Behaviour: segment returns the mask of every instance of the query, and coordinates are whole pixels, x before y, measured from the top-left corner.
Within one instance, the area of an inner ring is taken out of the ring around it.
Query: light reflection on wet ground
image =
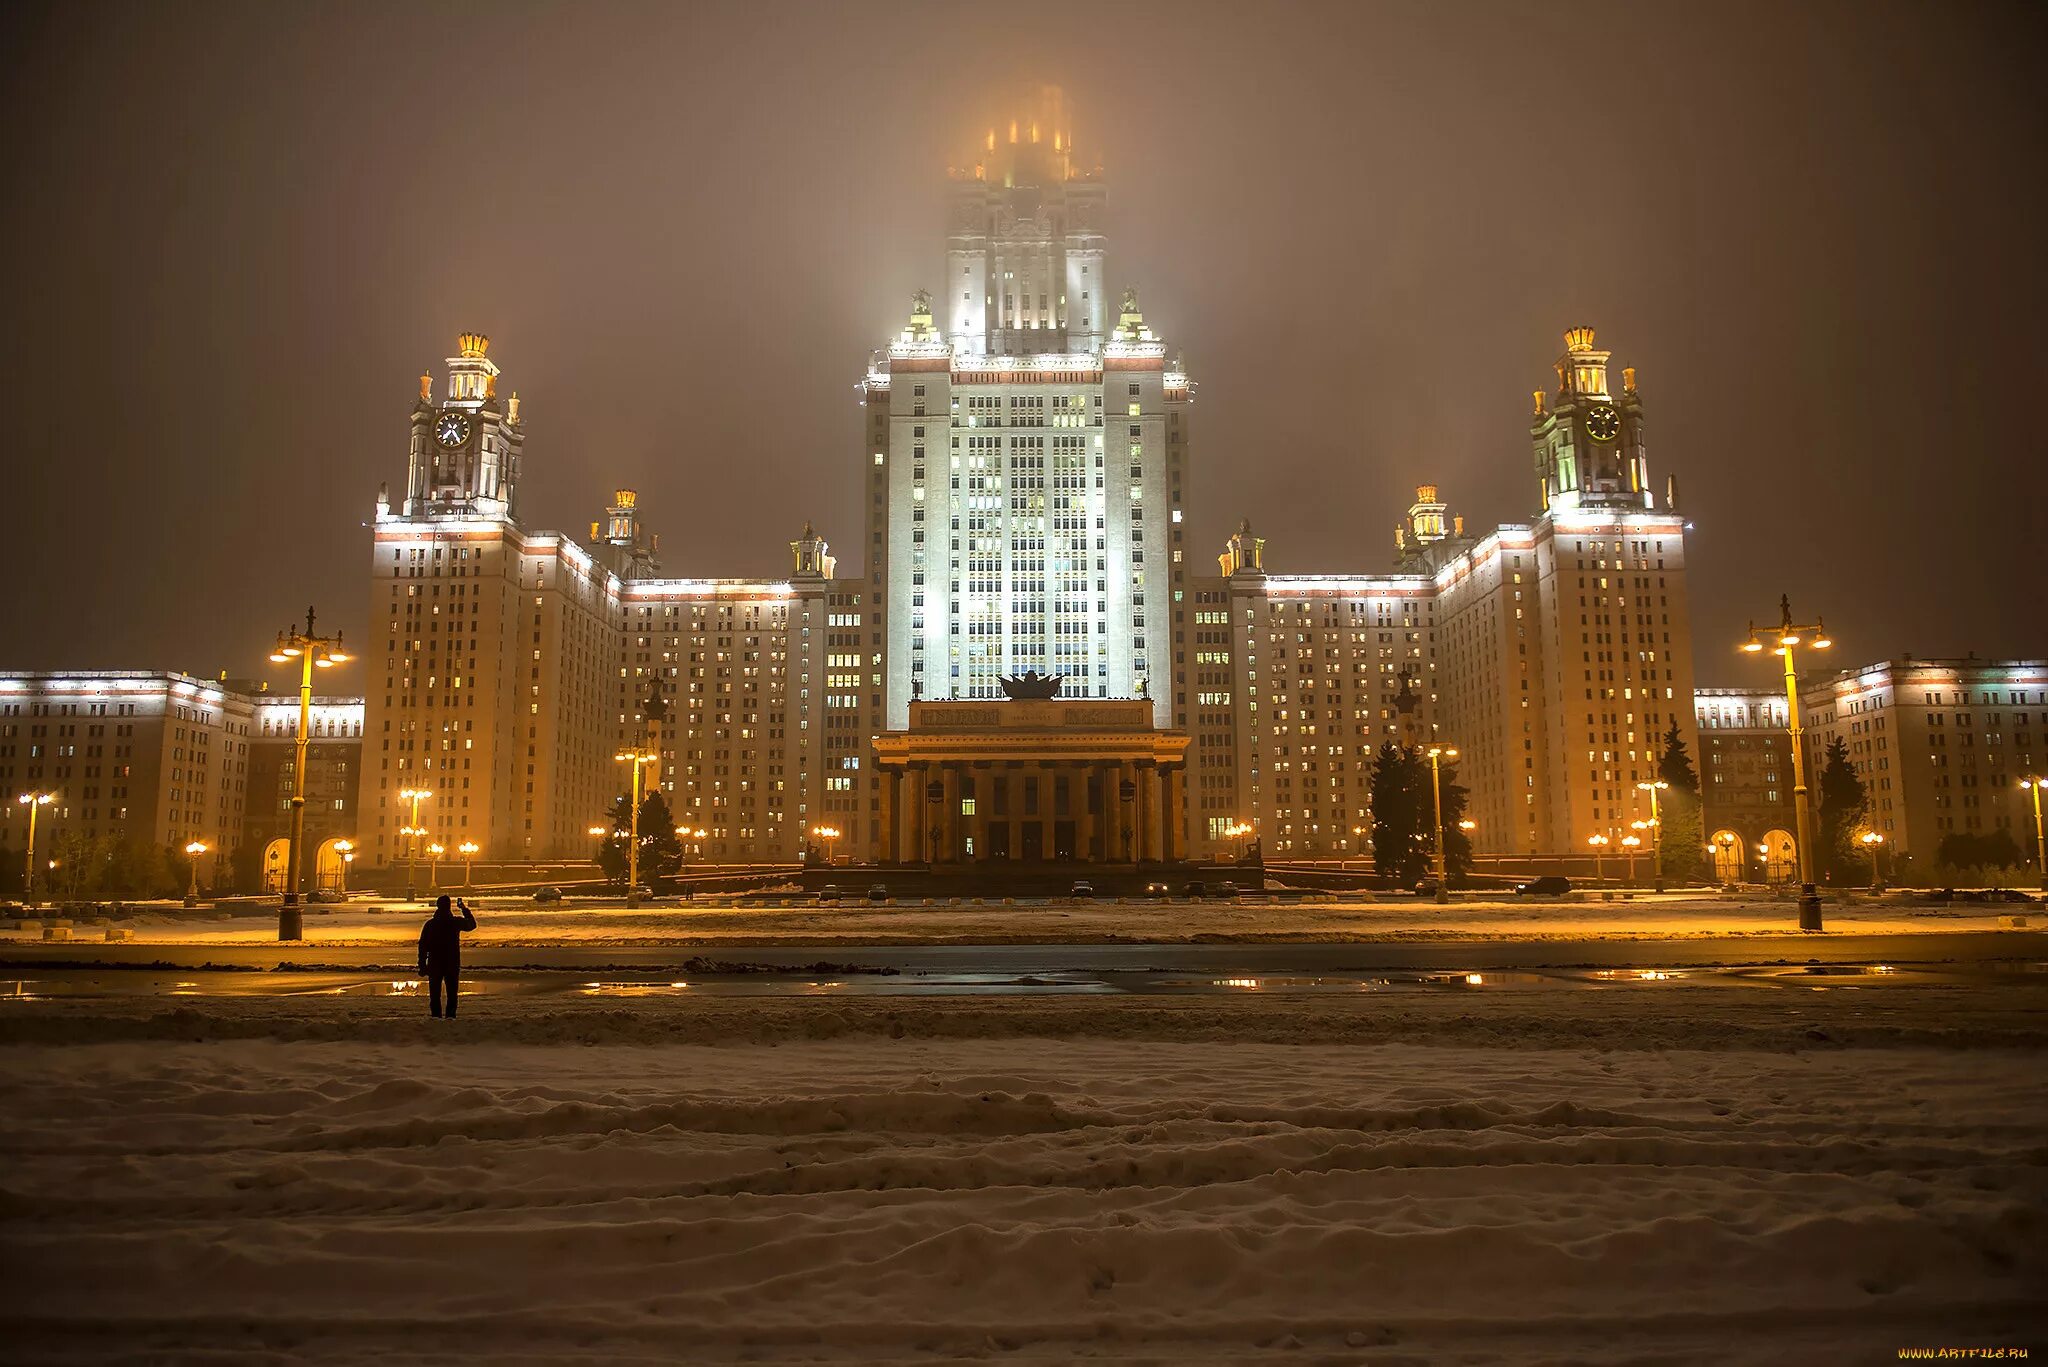
[[[1965,965],[1823,964],[1705,967],[1225,975],[1176,971],[1112,970],[1025,973],[955,971],[818,974],[752,971],[680,976],[650,972],[591,978],[588,972],[484,969],[463,976],[463,994],[510,998],[591,997],[643,998],[904,996],[1319,995],[1428,992],[1643,991],[1702,987],[1759,990],[1861,990],[1896,985],[1992,985],[2038,977],[2048,965],[2019,962]],[[286,996],[385,997],[422,995],[427,984],[420,978],[345,971],[273,971],[64,969],[0,980],[0,1005],[7,1000]]]

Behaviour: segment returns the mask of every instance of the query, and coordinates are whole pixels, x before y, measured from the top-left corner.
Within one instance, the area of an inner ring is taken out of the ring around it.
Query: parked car
[[[840,899],[841,893],[837,885],[826,885],[821,887],[817,895],[817,900],[821,903],[837,903]]]
[[[315,890],[308,894],[308,900],[315,903],[344,903],[348,900],[347,895],[338,889],[324,888]]]
[[[1238,892],[1238,888],[1233,881],[1224,880],[1217,883],[1214,888],[1214,896],[1221,898],[1234,898]]]
[[[1202,898],[1208,895],[1208,886],[1200,880],[1192,880],[1185,886],[1184,894],[1187,898],[1194,899]]]
[[[1416,881],[1411,887],[1411,892],[1419,896],[1433,896],[1437,893],[1439,885],[1437,879],[1433,876],[1427,876]]]
[[[1568,878],[1556,875],[1547,875],[1538,877],[1516,887],[1517,895],[1556,896],[1565,894],[1571,891],[1571,885]]]
[[[887,901],[890,895],[886,886],[881,884],[870,885],[867,891],[867,900],[872,903],[878,903]]]
[[[560,903],[563,899],[562,890],[556,886],[544,886],[535,890],[533,894],[533,900],[538,903]]]
[[[1069,896],[1081,899],[1092,899],[1096,894],[1091,882],[1084,880],[1077,880],[1071,885]]]
[[[1170,889],[1167,883],[1159,881],[1152,881],[1145,884],[1144,895],[1149,898],[1164,899],[1170,897]]]

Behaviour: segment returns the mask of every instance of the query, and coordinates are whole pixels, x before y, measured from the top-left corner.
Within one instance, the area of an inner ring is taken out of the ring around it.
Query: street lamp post
[[[1875,893],[1882,892],[1883,888],[1879,865],[1880,848],[1884,842],[1884,836],[1876,831],[1865,831],[1857,838],[1870,853],[1872,876],[1871,891]]]
[[[1604,881],[1604,877],[1602,857],[1604,849],[1610,844],[1610,837],[1604,834],[1595,834],[1586,838],[1594,853],[1595,863],[1595,881],[1596,887]]]
[[[1781,596],[1781,618],[1774,645],[1768,646],[1752,622],[1748,641],[1741,648],[1748,653],[1761,653],[1769,648],[1783,657],[1794,784],[1798,873],[1801,886],[1798,921],[1802,930],[1819,931],[1823,929],[1821,906],[1814,870],[1814,825],[1803,755],[1803,725],[1798,695],[1794,652],[1803,641],[1816,649],[1828,649],[1832,644],[1820,619],[1810,626],[1794,623],[1787,595]]]
[[[1635,787],[1649,793],[1652,810],[1649,824],[1651,831],[1653,847],[1653,890],[1660,893],[1666,890],[1661,858],[1661,820],[1658,796],[1660,791],[1668,789],[1669,785],[1667,781],[1660,779],[1652,781],[1639,781]]]
[[[1359,824],[1352,827],[1351,832],[1359,848],[1358,853],[1361,860],[1364,855],[1364,846],[1366,838],[1370,833],[1371,827],[1365,824]]]
[[[397,793],[400,800],[410,805],[410,817],[408,825],[399,833],[407,838],[407,871],[406,900],[410,901],[415,898],[416,871],[419,839],[428,833],[419,824],[418,812],[420,803],[433,797],[433,791],[421,788],[406,788]]]
[[[1632,834],[1621,838],[1620,843],[1627,851],[1627,873],[1626,878],[1628,886],[1632,888],[1636,885],[1635,864],[1635,854],[1641,843],[1640,836]],[[1638,826],[1642,823],[1631,823]]]
[[[188,908],[196,907],[198,903],[197,858],[209,848],[205,841],[193,840],[184,847],[190,871],[190,878],[184,904]]]
[[[336,842],[335,848],[342,861],[339,892],[345,896],[348,888],[348,872],[355,856],[355,846],[351,840],[343,839]]]
[[[35,904],[34,891],[36,866],[35,851],[37,819],[40,808],[55,801],[56,794],[50,792],[33,791],[20,794],[16,800],[28,808],[27,846],[24,870],[24,902],[32,908]]]
[[[1427,752],[1431,763],[1436,835],[1435,866],[1436,877],[1435,902],[1448,903],[1447,879],[1446,838],[1441,797],[1441,764],[1443,759],[1455,760],[1459,752],[1455,747],[1432,745]]]
[[[629,763],[631,772],[627,886],[626,909],[637,909],[639,905],[638,893],[639,815],[642,787],[642,768],[659,762],[659,756],[642,750],[626,750],[615,754],[615,761]]]
[[[430,892],[438,891],[438,865],[446,847],[438,842],[428,844],[427,848],[430,858]]]
[[[707,832],[702,828],[691,828],[687,826],[677,826],[674,830],[679,842],[680,872],[687,873],[687,862],[692,851],[690,842],[701,842]],[[684,890],[685,897],[691,895],[687,885]]]
[[[1739,842],[1735,836],[1723,831],[1716,839],[1715,843],[1722,853],[1722,863],[1728,863],[1733,857],[1734,853],[1739,847]],[[1728,881],[1732,884],[1741,881],[1741,876],[1746,870],[1738,867],[1738,877]],[[1742,862],[1746,866],[1746,851]]]
[[[826,847],[825,863],[829,866],[833,863],[835,843],[841,833],[835,826],[820,824],[813,827],[811,832],[814,838],[824,843]]]
[[[2031,790],[2037,849],[2037,869],[2040,875],[2039,884],[2042,891],[2048,891],[2048,836],[2044,836],[2042,793],[2043,788],[2048,786],[2048,778],[2039,775],[2020,780],[2021,789]]]
[[[317,668],[330,668],[351,658],[343,650],[341,633],[326,638],[315,633],[315,612],[309,607],[303,631],[294,625],[280,631],[270,659],[275,664],[298,658],[301,666],[300,707],[295,742],[294,794],[291,803],[291,828],[287,865],[287,882],[280,911],[278,938],[283,942],[303,939],[301,895],[304,855],[304,825],[306,774],[313,672]]]
[[[464,880],[465,891],[473,891],[473,861],[480,848],[474,841],[464,841],[458,847],[458,852],[462,854],[465,863]]]

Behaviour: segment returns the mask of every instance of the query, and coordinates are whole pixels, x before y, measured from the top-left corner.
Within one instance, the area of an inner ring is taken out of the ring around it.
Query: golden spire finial
[[[459,353],[462,358],[482,358],[486,355],[489,343],[488,337],[481,334],[465,332],[459,336]]]
[[[520,420],[520,400],[516,390],[510,398],[508,408],[508,421],[516,425]]]
[[[1626,393],[1635,393],[1637,388],[1636,379],[1636,370],[1633,366],[1623,367],[1624,388]]]
[[[493,400],[496,396],[496,387],[497,377],[493,375],[487,378],[485,397]]]
[[[430,373],[424,369],[420,377],[420,401],[427,403],[431,403],[431,390],[432,382]]]
[[[1545,397],[1543,391],[1539,389],[1532,391],[1533,403],[1533,411],[1536,416],[1541,416],[1544,412]]]
[[[1588,326],[1580,326],[1566,330],[1565,340],[1568,352],[1585,352],[1594,350],[1595,330]]]

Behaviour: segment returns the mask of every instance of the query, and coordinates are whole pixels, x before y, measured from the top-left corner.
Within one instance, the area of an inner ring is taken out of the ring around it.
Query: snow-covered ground
[[[1410,896],[1386,901],[1344,897],[1307,901],[952,901],[822,905],[814,900],[787,899],[765,905],[721,898],[627,909],[617,902],[540,906],[523,899],[475,899],[480,926],[468,942],[483,945],[852,944],[1243,940],[1291,940],[1683,938],[1782,934],[1798,930],[1794,903],[1732,896],[1671,894],[1610,901],[1459,900],[1444,906]],[[2036,928],[2048,922],[2042,906],[1972,904],[1944,907],[1891,899],[1828,905],[1825,933],[1900,934],[1995,929],[2016,913]],[[143,944],[276,944],[275,911],[251,908],[240,914],[157,905],[112,923]],[[304,927],[309,943],[341,946],[401,943],[416,938],[424,910],[400,901],[309,906]],[[28,929],[0,928],[0,945],[42,941],[41,924]],[[70,927],[75,941],[104,940],[105,926],[81,923]]]
[[[1899,1347],[2027,1344],[2041,1352],[2048,1271],[2048,985],[1792,993],[1694,989],[1496,999],[589,1002],[547,1007],[484,996],[452,1024],[421,1019],[417,1000],[11,1002],[0,1014],[0,1175],[9,1362],[822,1362],[1843,1363],[1892,1361]]]

